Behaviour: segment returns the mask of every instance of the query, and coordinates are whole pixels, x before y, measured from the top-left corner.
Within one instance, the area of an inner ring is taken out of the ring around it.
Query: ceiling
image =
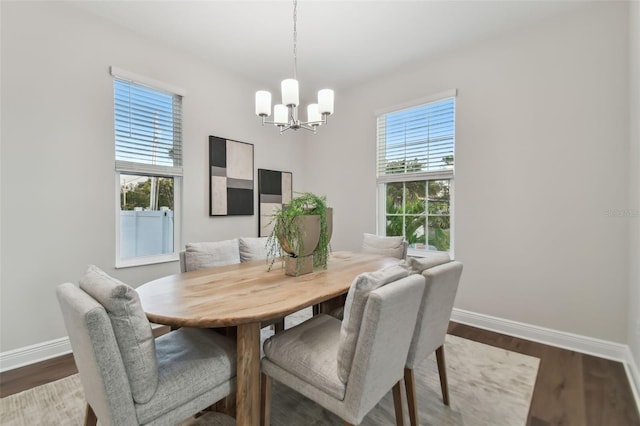
[[[298,6],[298,78],[303,92],[306,86],[314,91],[324,87],[339,89],[392,71],[404,65],[426,60],[445,51],[454,49],[565,13],[582,5],[581,1],[479,1],[407,1],[399,0],[377,1],[324,1],[300,0]],[[242,75],[271,90],[277,89],[280,80],[291,77],[293,68],[293,3],[289,1],[188,1],[184,0],[162,1],[76,1],[71,3],[86,11],[112,21],[144,36],[193,54],[217,66]]]

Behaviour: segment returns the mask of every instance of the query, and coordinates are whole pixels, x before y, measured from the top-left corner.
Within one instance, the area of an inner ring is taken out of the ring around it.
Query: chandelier
[[[334,107],[334,92],[330,89],[323,89],[318,92],[318,102],[307,106],[307,121],[301,121],[298,114],[299,98],[299,84],[297,78],[297,0],[293,1],[293,78],[281,81],[282,103],[274,105],[273,121],[266,120],[271,114],[271,92],[262,90],[257,91],[255,97],[255,114],[262,118],[262,124],[272,124],[278,127],[281,135],[284,131],[303,129],[311,131],[315,134],[318,126],[327,123],[327,117],[333,113]]]

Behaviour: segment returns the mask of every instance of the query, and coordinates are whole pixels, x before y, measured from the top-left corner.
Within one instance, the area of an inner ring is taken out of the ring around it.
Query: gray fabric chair
[[[419,311],[413,337],[409,351],[405,368],[404,376],[411,426],[417,426],[419,422],[413,370],[416,364],[422,361],[435,351],[436,355],[444,403],[449,406],[449,398],[444,350],[445,339],[463,267],[462,263],[457,261],[445,262],[446,258],[440,257],[441,264],[424,269],[422,273],[426,281],[426,285]]]
[[[206,268],[241,263],[240,254],[239,239],[235,239],[211,242],[204,242],[190,243],[186,244],[186,249],[180,253],[180,264],[181,272],[186,272]]]
[[[373,234],[363,233],[362,252],[380,254],[401,259],[406,259],[407,255],[408,245],[402,236],[380,236]]]
[[[241,262],[245,262],[257,260],[267,260],[267,249],[268,237],[241,237],[239,240],[239,249]]]
[[[407,270],[399,276],[395,271],[382,273],[382,280],[366,280],[377,273],[363,274],[354,281],[348,294],[344,322],[325,314],[320,314],[267,340],[264,345],[265,357],[262,361],[262,391],[263,425],[270,425],[271,385],[272,378],[288,386],[339,416],[349,425],[359,424],[370,410],[392,389],[393,393],[397,425],[403,424],[401,393],[401,380],[422,294],[424,290],[424,277],[417,275],[407,276]]]
[[[138,296],[134,289],[112,278],[97,268],[91,266],[80,282],[80,288],[70,282],[57,286],[57,294],[87,403],[85,425],[95,425],[98,419],[102,425],[161,425],[176,424],[210,406],[235,391],[236,353],[235,342],[211,330],[182,328],[154,339],[149,322],[145,318]]]

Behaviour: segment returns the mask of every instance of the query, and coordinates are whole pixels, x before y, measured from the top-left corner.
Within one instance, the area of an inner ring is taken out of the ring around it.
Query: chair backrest
[[[221,266],[240,263],[239,242],[237,238],[235,239],[211,242],[187,243],[184,258],[184,267],[183,269],[181,257],[181,269],[185,272],[212,267]]]
[[[364,417],[389,391],[395,384],[403,378],[405,363],[425,283],[424,277],[420,275],[412,275],[392,282],[370,292],[367,298],[352,366],[346,386],[345,404],[358,420],[358,424]]]
[[[371,272],[363,273],[357,276],[353,281],[349,289],[344,306],[344,316],[342,320],[340,331],[340,338],[338,344],[337,358],[338,376],[343,383],[347,383],[355,354],[361,326],[366,305],[370,292],[378,288],[408,276],[410,271],[403,265],[396,265]]]
[[[406,259],[408,245],[402,236],[380,236],[372,234],[364,233],[362,245],[362,252],[380,254],[401,259]]]
[[[187,272],[186,265],[186,252],[187,251],[183,250],[179,252],[180,270],[181,273]]]
[[[453,261],[426,269],[422,273],[426,281],[425,291],[423,295],[412,340],[407,359],[406,367],[412,369],[416,363],[420,362],[444,343],[463,267],[462,262]]]
[[[82,384],[86,400],[90,405],[102,424],[136,424],[137,420],[133,399],[126,371],[109,316],[103,306],[85,292],[73,284],[67,283],[58,286],[56,291]]]
[[[241,237],[239,240],[239,244],[240,262],[246,262],[256,260],[262,260],[267,258],[267,245],[268,237]]]

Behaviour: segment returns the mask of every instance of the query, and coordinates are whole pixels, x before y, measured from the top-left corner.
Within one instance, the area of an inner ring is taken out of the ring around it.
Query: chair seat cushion
[[[337,372],[337,356],[341,322],[333,317],[324,314],[320,314],[300,324],[270,338],[264,343],[264,352],[266,358],[283,369],[339,400],[344,400],[346,386],[339,378]]]
[[[156,338],[156,349],[159,377],[157,390],[150,401],[144,404],[136,404],[135,408],[139,423],[144,424],[187,403],[196,397],[234,378],[236,374],[236,350],[234,341],[210,329],[181,328]]]
[[[410,256],[407,261],[412,273],[421,273],[425,270],[436,266],[450,262],[451,260],[449,253],[445,252],[431,251],[420,255],[420,257],[416,257]]]
[[[238,239],[227,240],[212,242],[186,243],[185,258],[186,271],[190,271],[213,267],[240,263],[239,244]]]
[[[90,295],[103,306],[109,316],[127,374],[133,398],[137,403],[146,403],[151,399],[157,387],[158,377],[155,349],[155,342],[150,325],[142,308],[138,294],[133,288],[110,276],[95,266],[90,265],[80,281],[80,288]]]

